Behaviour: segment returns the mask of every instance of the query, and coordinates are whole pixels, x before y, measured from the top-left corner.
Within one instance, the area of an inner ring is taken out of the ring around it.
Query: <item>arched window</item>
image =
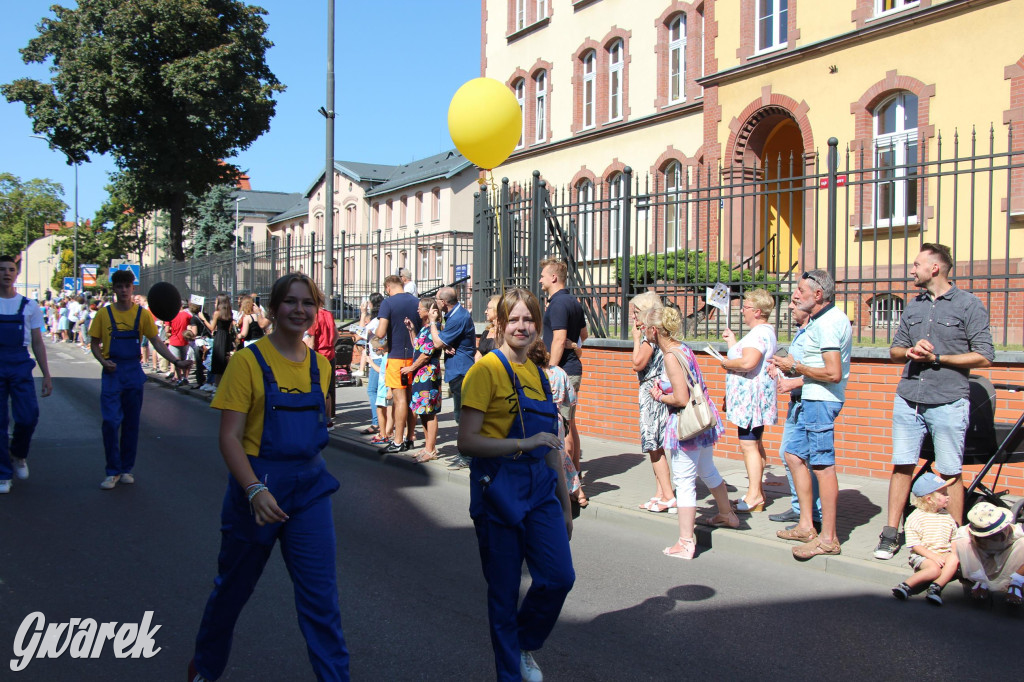
[[[685,14],[679,14],[669,23],[669,44],[668,95],[670,104],[678,103],[685,100],[685,79],[686,63],[685,59],[686,41],[686,19]]]
[[[415,273],[416,277],[414,279],[418,281],[429,278],[429,266],[428,249],[425,247],[420,249],[420,253],[419,272]]]
[[[372,207],[372,227],[374,230],[379,229],[380,223],[380,206],[379,202],[375,202]],[[317,229],[319,233],[319,221]]]
[[[622,119],[623,66],[623,40],[615,40],[608,49],[608,121],[616,121]]]
[[[890,294],[878,294],[871,299],[871,317],[873,326],[886,327],[897,327],[904,309],[904,301],[898,296]]]
[[[544,142],[546,138],[547,106],[547,76],[546,71],[542,71],[538,72],[535,78],[536,97],[535,98],[535,124],[536,128],[535,137],[536,142]]]
[[[679,249],[682,245],[682,236],[680,232],[682,214],[684,210],[681,204],[682,178],[682,165],[677,161],[671,161],[664,170],[665,204],[665,229],[666,247],[670,249]]]
[[[346,207],[346,229],[350,234],[354,234],[357,226],[356,217],[356,205],[350,205]]]
[[[513,83],[513,88],[515,95],[521,114],[521,135],[519,141],[516,146],[517,149],[523,147],[525,136],[525,80],[521,78]]]
[[[584,55],[582,60],[583,64],[582,100],[582,126],[584,130],[595,126],[596,66],[597,61],[595,52],[591,50]]]
[[[444,267],[444,249],[440,246],[436,246],[435,249],[435,264],[434,262],[435,270],[434,275],[435,279],[443,282],[445,278]]]
[[[577,250],[585,260],[593,257],[594,245],[594,183],[588,179],[583,179],[576,185],[577,205]]]
[[[911,92],[902,91],[877,106],[873,114],[876,176],[876,225],[885,226],[914,224],[918,222],[917,180],[918,144],[918,97]]]
[[[403,227],[407,226],[407,213],[408,197],[403,195],[400,199],[399,210],[399,226]]]
[[[610,177],[607,183],[608,199],[608,237],[609,241],[608,252],[609,257],[616,257],[621,253],[624,219],[625,176],[621,173],[617,173]]]
[[[613,327],[617,327],[621,325],[621,308],[619,304],[610,302],[605,305],[606,316],[608,325]]]
[[[432,221],[439,221],[441,216],[441,192],[440,188],[434,188],[431,190],[432,198],[431,217]]]
[[[423,192],[420,191],[415,193],[414,212],[414,220],[416,224],[422,224]]]

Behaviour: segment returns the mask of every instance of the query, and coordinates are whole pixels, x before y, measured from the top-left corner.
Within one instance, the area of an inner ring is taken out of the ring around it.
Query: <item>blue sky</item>
[[[335,153],[337,159],[393,164],[404,163],[453,147],[447,131],[447,105],[460,84],[480,74],[480,0],[336,0],[335,66],[337,111]],[[277,112],[267,133],[232,160],[250,175],[254,190],[304,191],[323,167],[325,156],[325,123],[316,110],[326,102],[326,0],[265,0],[251,3],[268,10],[269,37],[275,45],[267,54],[271,69],[288,90],[277,98]],[[0,96],[1,170],[25,179],[47,177],[64,185],[69,221],[73,218],[74,172],[59,152],[50,151],[44,141],[30,138],[32,125],[20,103],[9,104]],[[23,64],[18,50],[26,45],[54,0],[22,0],[5,4],[0,30],[0,82],[7,83],[19,77],[50,78],[47,67]],[[108,158],[96,157],[79,170],[79,215],[90,219],[106,197],[104,187],[113,165]]]

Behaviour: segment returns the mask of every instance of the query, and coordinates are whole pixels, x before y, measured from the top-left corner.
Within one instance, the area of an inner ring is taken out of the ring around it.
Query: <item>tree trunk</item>
[[[184,193],[179,193],[172,196],[170,211],[170,230],[169,241],[173,260],[181,262],[185,260],[182,242],[183,238],[184,213],[186,198]]]

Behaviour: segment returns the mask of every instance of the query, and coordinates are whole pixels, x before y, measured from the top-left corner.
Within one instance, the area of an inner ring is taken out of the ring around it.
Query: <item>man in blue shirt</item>
[[[392,443],[385,448],[383,452],[394,453],[411,450],[414,444],[415,422],[410,407],[409,375],[400,373],[402,368],[412,365],[415,353],[405,325],[406,320],[419,321],[419,300],[411,294],[405,292],[402,280],[393,274],[384,279],[384,287],[388,297],[382,302],[378,315],[378,325],[375,333],[376,337],[382,339],[386,337],[389,350],[388,360],[385,370],[385,381],[388,388],[392,389],[395,409],[395,429]]]
[[[443,287],[436,293],[436,301],[444,317],[443,329],[438,327],[440,322],[436,313],[431,314],[430,330],[435,347],[444,349],[446,355],[445,364],[445,379],[448,383],[454,406],[454,418],[458,425],[461,411],[461,389],[463,378],[474,362],[476,347],[476,330],[470,314],[460,305],[454,287]],[[458,453],[448,469],[456,470],[468,467],[469,459]]]

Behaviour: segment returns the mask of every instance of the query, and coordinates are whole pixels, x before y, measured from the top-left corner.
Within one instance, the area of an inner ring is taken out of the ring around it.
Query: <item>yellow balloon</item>
[[[480,168],[490,170],[504,162],[519,142],[522,131],[522,112],[514,95],[508,87],[497,80],[481,77],[469,81],[462,85],[452,98],[448,113],[448,126],[451,137],[458,150],[468,159]]]

